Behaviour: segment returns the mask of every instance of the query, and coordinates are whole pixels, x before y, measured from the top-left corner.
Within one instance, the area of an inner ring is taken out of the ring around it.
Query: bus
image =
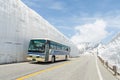
[[[68,59],[70,52],[70,47],[54,41],[46,39],[33,39],[31,40],[30,41],[28,50],[28,54],[27,59],[28,61],[41,62],[50,62],[48,61],[55,62],[57,60],[68,60]]]

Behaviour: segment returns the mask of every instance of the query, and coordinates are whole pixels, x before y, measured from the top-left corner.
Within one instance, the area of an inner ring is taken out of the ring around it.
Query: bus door
[[[46,40],[45,47],[45,62],[48,62],[49,60],[49,42],[50,41]]]

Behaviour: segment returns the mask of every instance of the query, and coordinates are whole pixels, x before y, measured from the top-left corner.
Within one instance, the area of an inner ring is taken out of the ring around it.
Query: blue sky
[[[60,31],[74,42],[76,42],[76,44],[82,42],[97,42],[101,41],[104,42],[108,42],[112,37],[114,35],[120,31],[120,0],[22,0],[24,3],[34,10],[44,18],[51,24],[55,27]]]

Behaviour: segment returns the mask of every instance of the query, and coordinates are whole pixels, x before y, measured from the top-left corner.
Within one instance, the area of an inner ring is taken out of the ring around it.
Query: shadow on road
[[[55,63],[49,62],[30,62],[30,64],[34,64],[41,65],[48,65],[56,63],[64,62],[71,61],[69,60],[65,61],[67,60],[59,60],[57,61],[53,62]]]

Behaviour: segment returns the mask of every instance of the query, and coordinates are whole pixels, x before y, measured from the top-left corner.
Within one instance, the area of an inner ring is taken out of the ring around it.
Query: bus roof
[[[50,40],[52,39],[46,38],[33,38],[30,40]]]
[[[53,40],[49,38],[33,38],[30,40],[46,40],[55,42],[61,44],[61,43]],[[62,45],[64,45],[63,43]],[[67,46],[66,44],[65,46]]]

